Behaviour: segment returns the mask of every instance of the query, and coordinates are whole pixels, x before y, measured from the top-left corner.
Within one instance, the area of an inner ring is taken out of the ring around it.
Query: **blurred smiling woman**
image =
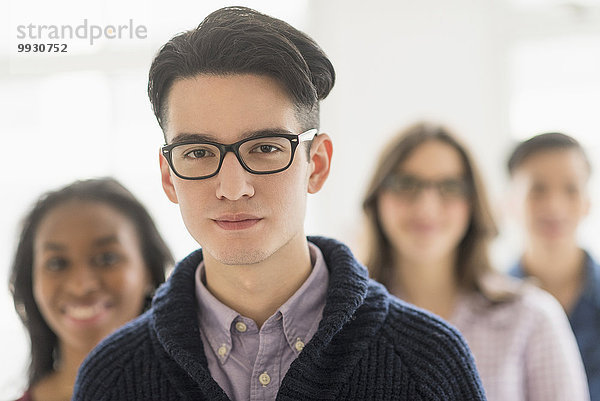
[[[465,337],[473,353],[488,399],[492,401],[547,400],[588,400],[589,396],[580,356],[566,318],[559,305],[550,295],[530,285],[515,281],[494,271],[488,258],[488,244],[497,232],[480,176],[465,147],[445,127],[422,123],[410,127],[393,140],[384,151],[369,186],[363,205],[367,217],[368,241],[367,265],[373,278],[384,284],[393,294],[444,318],[457,327]]]
[[[31,355],[28,390],[20,400],[46,401],[70,400],[78,367],[92,348],[106,336],[141,313],[149,304],[155,289],[164,281],[165,269],[172,264],[172,257],[148,213],[129,191],[112,178],[76,182],[61,189],[42,196],[24,220],[10,278],[10,287],[16,309],[29,334],[31,342]]]

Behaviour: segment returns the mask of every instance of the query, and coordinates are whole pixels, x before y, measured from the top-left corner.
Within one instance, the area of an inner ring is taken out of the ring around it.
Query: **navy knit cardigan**
[[[321,249],[330,272],[330,281],[322,320],[316,333],[290,367],[281,384],[276,400],[486,400],[470,351],[458,332],[434,316],[394,298],[380,285],[368,279],[366,269],[358,263],[346,246],[334,240],[311,236],[310,240]],[[132,400],[155,401],[184,400],[228,400],[227,396],[210,375],[199,331],[194,285],[194,272],[203,256],[199,249],[180,262],[167,282],[158,290],[151,309],[103,341],[88,357],[80,369],[73,396],[74,401]]]

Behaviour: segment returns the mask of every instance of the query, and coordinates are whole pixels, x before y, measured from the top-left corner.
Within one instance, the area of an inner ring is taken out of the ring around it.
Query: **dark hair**
[[[283,21],[244,7],[226,7],[213,12],[202,21],[197,28],[177,35],[167,42],[159,51],[152,63],[149,74],[148,93],[156,117],[164,133],[166,128],[167,100],[171,87],[176,80],[193,77],[199,74],[227,75],[232,74],[253,74],[270,76],[282,83],[287,90],[297,109],[297,115],[304,129],[319,128],[319,101],[326,97],[334,85],[335,75],[333,66],[322,50],[310,37]]]
[[[589,174],[591,174],[591,164],[581,144],[574,138],[564,134],[556,132],[538,134],[529,139],[519,143],[515,148],[510,156],[507,164],[508,172],[512,176],[517,169],[529,158],[533,155],[544,151],[561,150],[574,150],[580,153],[586,165]]]
[[[394,264],[393,255],[393,247],[383,231],[377,205],[377,200],[383,188],[384,181],[421,145],[430,141],[439,141],[449,145],[459,153],[466,171],[465,177],[470,188],[471,217],[466,233],[458,246],[458,253],[455,272],[458,284],[464,289],[484,291],[480,281],[485,274],[492,271],[488,255],[488,242],[498,233],[493,219],[482,180],[474,163],[465,146],[443,126],[426,123],[418,123],[404,130],[387,145],[379,160],[363,201],[363,207],[367,220],[367,247],[366,264],[372,277],[387,286],[392,285]]]
[[[15,308],[29,334],[31,342],[31,360],[29,368],[29,383],[30,387],[53,370],[58,342],[57,336],[47,324],[34,299],[32,278],[34,258],[33,249],[36,233],[40,223],[49,212],[68,201],[75,200],[103,203],[112,207],[131,221],[137,232],[145,264],[149,271],[152,284],[155,290],[165,279],[165,271],[173,262],[172,254],[161,237],[150,215],[141,203],[124,187],[113,178],[102,178],[78,181],[57,190],[49,192],[41,196],[23,220],[20,236],[12,266],[9,284],[9,288],[12,294]],[[146,302],[145,308],[149,307],[150,297]]]

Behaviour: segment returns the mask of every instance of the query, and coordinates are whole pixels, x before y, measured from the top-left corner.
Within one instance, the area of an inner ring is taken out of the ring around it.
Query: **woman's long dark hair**
[[[465,146],[443,126],[426,123],[418,123],[404,130],[388,144],[380,158],[364,198],[363,207],[367,220],[367,254],[365,262],[369,269],[371,277],[389,287],[392,285],[394,264],[393,255],[393,247],[383,231],[377,205],[377,201],[387,177],[396,172],[398,167],[421,145],[430,141],[438,141],[449,145],[458,152],[465,168],[465,177],[470,188],[471,217],[467,230],[458,247],[455,276],[460,287],[464,289],[482,291],[481,280],[484,275],[492,270],[488,255],[488,243],[497,233],[481,177]]]
[[[48,213],[56,207],[68,201],[77,200],[102,203],[111,207],[129,219],[136,229],[144,260],[150,274],[151,282],[155,290],[165,279],[165,270],[173,264],[171,252],[160,235],[149,213],[131,192],[113,178],[102,178],[77,181],[58,190],[49,192],[41,196],[23,220],[20,236],[12,266],[9,284],[9,288],[12,294],[15,308],[29,334],[31,342],[31,360],[29,368],[29,388],[45,376],[53,371],[57,356],[58,338],[48,325],[36,304],[33,293],[33,265],[34,261],[33,246],[39,224]],[[144,306],[149,307],[149,298]]]

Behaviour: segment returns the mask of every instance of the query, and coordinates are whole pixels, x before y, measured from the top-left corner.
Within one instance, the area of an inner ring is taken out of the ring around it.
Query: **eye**
[[[215,155],[213,152],[208,149],[203,148],[199,148],[197,149],[192,149],[187,151],[182,155],[186,158],[194,159],[198,159],[210,157],[214,157]]]
[[[566,186],[565,191],[568,195],[576,195],[579,193],[579,189],[577,185],[576,185],[571,184]]]
[[[92,265],[99,267],[109,267],[115,265],[120,262],[122,258],[121,255],[115,252],[102,252],[92,257]]]
[[[420,186],[420,181],[413,177],[409,176],[390,176],[386,181],[386,187],[392,191],[397,193],[404,194],[412,193],[417,191]]]
[[[536,196],[544,195],[547,191],[547,186],[540,183],[536,183],[534,184],[533,184],[530,190],[531,193]]]
[[[45,268],[50,271],[56,272],[61,271],[67,268],[68,266],[68,261],[66,258],[57,256],[58,257],[52,257],[46,260],[44,264]]]
[[[262,144],[255,146],[251,149],[250,153],[270,153],[277,152],[282,150],[281,148],[275,145],[269,144]]]
[[[467,191],[467,185],[464,181],[460,180],[452,179],[447,180],[439,182],[439,189],[442,195],[449,196],[462,196],[466,195]]]

